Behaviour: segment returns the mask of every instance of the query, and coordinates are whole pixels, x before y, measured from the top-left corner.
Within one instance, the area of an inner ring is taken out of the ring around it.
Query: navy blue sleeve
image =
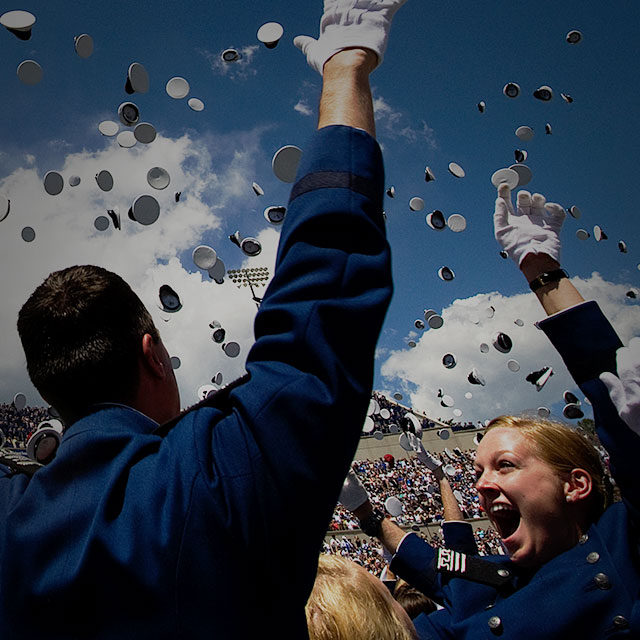
[[[640,449],[640,437],[629,428],[620,417],[609,396],[606,386],[599,379],[600,373],[607,371],[616,374],[616,351],[623,345],[612,327],[596,303],[592,301],[575,306],[541,321],[539,325],[549,338],[562,357],[570,373],[592,404],[598,436],[609,454],[611,472],[636,522],[640,522],[640,478],[636,470]]]
[[[452,550],[469,555],[479,555],[478,548],[475,539],[471,523],[459,521],[443,521],[442,528],[445,547]]]

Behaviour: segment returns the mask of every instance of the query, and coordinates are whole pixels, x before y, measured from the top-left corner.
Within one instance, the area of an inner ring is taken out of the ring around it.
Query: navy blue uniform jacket
[[[155,639],[166,638],[250,639],[271,632],[280,638],[307,638],[304,605],[312,587],[323,536],[358,443],[371,392],[375,345],[391,295],[390,255],[382,217],[383,169],[379,145],[366,132],[334,125],[316,132],[304,153],[281,234],[274,276],[255,320],[256,341],[247,358],[248,381],[232,391],[225,411],[203,403],[183,416],[164,438],[152,433],[158,425],[129,407],[104,404],[66,429],[55,460],[30,478],[0,466],[0,639],[71,638]]]
[[[563,358],[571,374],[592,403],[599,437],[610,454],[611,471],[620,489],[623,500],[610,506],[595,524],[591,526],[576,546],[549,561],[532,575],[519,570],[504,556],[488,556],[487,561],[502,563],[515,576],[512,582],[498,589],[459,578],[444,579],[434,568],[434,549],[415,535],[406,536],[391,564],[392,570],[414,586],[444,605],[444,609],[413,620],[422,640],[451,639],[554,640],[581,639],[640,638],[640,570],[639,539],[640,477],[637,464],[640,456],[640,438],[620,419],[599,376],[602,371],[615,371],[617,350],[622,344],[595,302],[587,302],[550,317],[539,323]]]

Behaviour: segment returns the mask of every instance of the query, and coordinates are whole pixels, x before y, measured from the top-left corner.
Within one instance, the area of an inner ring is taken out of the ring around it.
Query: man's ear
[[[149,373],[155,377],[162,379],[166,377],[167,373],[164,361],[162,357],[162,344],[158,339],[157,343],[150,334],[145,333],[142,338],[142,363]]]
[[[568,480],[564,484],[564,491],[567,502],[577,502],[585,499],[591,494],[593,487],[593,481],[590,474],[586,470],[579,468],[575,468],[570,472]]]

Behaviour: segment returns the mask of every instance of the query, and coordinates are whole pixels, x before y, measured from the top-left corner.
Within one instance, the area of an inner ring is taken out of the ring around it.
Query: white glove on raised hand
[[[514,210],[509,187],[505,184],[501,184],[498,189],[494,215],[494,228],[496,240],[519,267],[528,254],[546,254],[560,264],[560,245],[559,234],[565,215],[563,207],[555,203],[547,203],[544,196],[537,193],[532,196],[528,191],[520,191],[517,196],[517,209]]]
[[[318,39],[302,35],[294,38],[294,45],[298,47],[307,58],[308,64],[322,75],[325,62],[337,52],[347,48],[365,48],[374,51],[378,58],[377,67],[381,64],[386,48],[392,20],[395,13],[407,0],[324,0],[324,12],[320,24],[320,33]]]
[[[412,434],[409,434],[409,441],[413,450],[416,454],[416,458],[424,465],[433,472],[435,477],[439,480],[443,477],[442,462],[425,449],[422,442],[417,437]]]
[[[355,472],[351,469],[350,469],[345,479],[339,498],[339,502],[347,509],[352,512],[366,502],[369,496],[365,488]]]
[[[630,341],[628,347],[621,347],[617,352],[617,364],[618,376],[606,371],[600,375],[600,380],[606,385],[611,399],[623,421],[636,433],[640,435],[640,338],[635,337]]]

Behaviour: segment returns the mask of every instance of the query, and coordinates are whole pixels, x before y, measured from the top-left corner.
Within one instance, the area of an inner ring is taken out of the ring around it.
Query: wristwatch
[[[379,537],[381,530],[381,522],[385,519],[386,515],[381,509],[376,507],[370,515],[360,520],[360,527],[365,534],[371,537]]]
[[[556,269],[551,271],[542,273],[529,282],[530,289],[535,292],[535,291],[544,286],[551,283],[556,282],[564,278],[568,278],[569,274],[563,269]]]

